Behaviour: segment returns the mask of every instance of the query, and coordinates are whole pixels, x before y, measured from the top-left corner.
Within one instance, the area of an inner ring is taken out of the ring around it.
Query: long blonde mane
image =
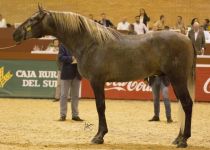
[[[55,21],[56,25],[60,27],[63,32],[81,32],[81,27],[85,28],[92,38],[100,43],[109,40],[116,40],[120,35],[120,33],[114,30],[103,26],[98,23],[97,23],[90,19],[76,13],[70,12],[62,12],[50,11],[51,14]]]

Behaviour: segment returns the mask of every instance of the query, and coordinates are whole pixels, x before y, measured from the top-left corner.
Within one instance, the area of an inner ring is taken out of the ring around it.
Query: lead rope
[[[11,46],[1,47],[0,46],[0,50],[8,49],[11,48],[15,47],[21,43],[17,43],[17,44]]]

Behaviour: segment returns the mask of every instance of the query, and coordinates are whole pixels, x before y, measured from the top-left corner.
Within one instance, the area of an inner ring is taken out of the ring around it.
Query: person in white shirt
[[[139,35],[142,34],[144,34],[148,32],[148,29],[144,23],[140,22],[140,17],[138,16],[135,17],[136,22],[134,23],[133,24],[135,33]]]
[[[200,27],[199,23],[198,22],[194,22],[194,23],[191,30],[189,31],[188,36],[192,42],[194,48],[195,48],[197,55],[202,55],[204,54],[205,44],[205,36],[203,31]]]
[[[130,23],[128,23],[126,18],[123,18],[122,22],[118,23],[117,28],[117,30],[129,31],[129,29]]]
[[[1,13],[0,16],[0,28],[6,28],[7,26],[6,20],[2,17]]]

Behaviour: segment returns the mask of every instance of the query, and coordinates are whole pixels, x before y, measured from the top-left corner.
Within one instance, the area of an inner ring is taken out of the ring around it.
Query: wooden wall
[[[72,11],[80,13],[84,15],[88,15],[90,13],[94,14],[95,18],[98,19],[100,18],[100,13],[105,12],[110,19],[116,24],[124,17],[128,18],[129,22],[133,22],[135,17],[139,12],[139,8],[145,8],[148,14],[151,18],[150,26],[155,20],[157,20],[162,13],[166,16],[166,25],[174,26],[176,20],[176,16],[179,15],[183,16],[186,25],[190,24],[190,20],[194,17],[199,17],[201,24],[204,18],[210,18],[210,5],[209,0],[0,0],[0,13],[6,18],[8,22],[12,23],[17,22],[21,22],[32,14],[37,8],[37,4],[40,3],[47,9],[53,10],[68,11]]]

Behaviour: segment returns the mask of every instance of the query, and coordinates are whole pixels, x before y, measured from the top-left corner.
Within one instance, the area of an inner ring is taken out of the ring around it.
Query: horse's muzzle
[[[13,40],[17,42],[21,42],[23,40],[23,36],[21,31],[19,30],[15,30],[15,32],[13,34]]]

